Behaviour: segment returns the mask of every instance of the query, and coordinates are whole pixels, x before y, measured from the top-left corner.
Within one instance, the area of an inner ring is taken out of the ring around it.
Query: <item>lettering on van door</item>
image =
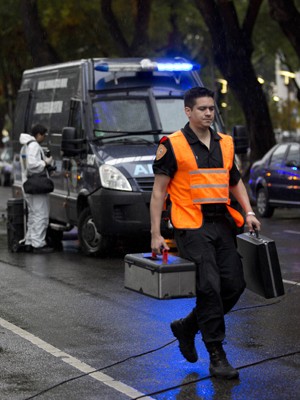
[[[36,105],[35,110],[35,114],[46,114],[61,113],[63,108],[63,101],[56,101],[50,102],[52,101],[48,102],[37,102]]]
[[[137,164],[135,167],[134,172],[134,176],[145,175],[153,174],[153,171],[152,164]]]
[[[38,82],[37,90],[53,89],[62,88],[67,88],[68,82],[68,78],[58,78],[54,79],[42,80]]]

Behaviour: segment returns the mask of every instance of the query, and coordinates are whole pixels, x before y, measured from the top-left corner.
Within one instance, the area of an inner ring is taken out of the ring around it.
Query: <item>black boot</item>
[[[212,376],[217,378],[230,379],[235,379],[239,377],[239,372],[234,368],[230,364],[227,359],[226,354],[224,350],[221,342],[213,342],[209,343],[205,343],[205,344],[210,356],[210,365],[209,370]]]
[[[174,336],[178,339],[179,343],[179,348],[182,354],[187,361],[194,363],[198,360],[198,355],[195,346],[195,336],[198,331],[197,320],[194,311],[185,318],[178,320],[172,322],[170,326]]]

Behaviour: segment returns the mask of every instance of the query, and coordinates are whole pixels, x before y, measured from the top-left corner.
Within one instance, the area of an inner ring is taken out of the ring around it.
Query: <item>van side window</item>
[[[28,111],[29,111],[32,92],[29,88],[25,90],[20,90],[18,93],[17,104],[15,114],[15,120],[13,128],[14,130],[14,135],[18,137],[21,132],[29,132],[30,128],[28,124]]]

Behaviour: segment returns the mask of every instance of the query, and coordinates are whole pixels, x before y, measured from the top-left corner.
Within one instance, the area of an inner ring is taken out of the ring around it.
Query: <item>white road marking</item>
[[[50,354],[58,358],[62,361],[71,366],[84,373],[89,373],[89,376],[106,385],[126,395],[130,398],[134,398],[145,395],[144,394],[129,386],[119,381],[113,380],[115,379],[101,372],[94,372],[95,368],[66,353],[46,342],[36,336],[13,324],[1,318],[0,319],[0,325],[4,328],[10,331]],[[153,400],[153,398],[149,397],[143,397],[147,400]]]
[[[300,235],[300,231],[286,230],[282,231],[286,233],[287,233]]]
[[[300,283],[298,282],[287,280],[283,279],[283,282],[289,284],[297,286],[300,286]]]

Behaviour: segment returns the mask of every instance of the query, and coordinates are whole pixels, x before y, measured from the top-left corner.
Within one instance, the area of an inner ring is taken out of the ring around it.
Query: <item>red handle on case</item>
[[[168,261],[168,250],[166,249],[162,249],[162,259],[163,263],[167,263]],[[152,258],[155,259],[157,258],[157,254],[154,252],[152,252]]]
[[[163,263],[167,263],[168,261],[168,251],[167,249],[163,249],[162,252],[162,257]]]

